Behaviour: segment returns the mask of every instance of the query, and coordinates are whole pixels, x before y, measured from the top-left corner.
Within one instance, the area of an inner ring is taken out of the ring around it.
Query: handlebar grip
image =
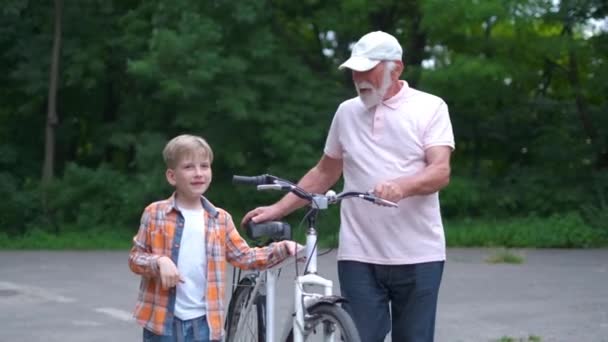
[[[277,240],[287,240],[291,239],[291,228],[289,224],[285,222],[279,221],[270,221],[262,223],[255,223],[250,220],[246,225],[246,232],[248,237],[255,240],[265,237]]]
[[[246,176],[234,175],[233,178],[233,183],[235,184],[256,185],[261,185],[268,184],[269,182],[269,178],[267,175],[251,176]]]

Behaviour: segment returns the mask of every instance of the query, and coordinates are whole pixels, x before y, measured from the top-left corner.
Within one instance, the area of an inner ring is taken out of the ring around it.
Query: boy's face
[[[177,193],[183,198],[192,200],[197,199],[208,189],[212,179],[212,171],[208,156],[201,152],[197,153],[192,153],[184,156],[179,160],[174,168],[167,169],[166,174],[167,181],[176,188]]]

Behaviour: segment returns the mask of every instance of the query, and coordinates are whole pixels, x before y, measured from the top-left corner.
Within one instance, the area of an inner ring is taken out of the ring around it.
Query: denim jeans
[[[176,317],[174,318],[173,331],[173,335],[156,335],[145,328],[143,332],[143,342],[210,342],[210,333],[206,318],[206,316],[201,317],[189,320],[181,320]]]
[[[349,261],[339,261],[338,266],[341,294],[349,301],[342,306],[351,314],[363,342],[383,342],[388,332],[392,330],[391,336],[393,342],[432,342],[434,338],[435,322],[438,293],[442,276],[444,261],[405,265],[381,265]]]

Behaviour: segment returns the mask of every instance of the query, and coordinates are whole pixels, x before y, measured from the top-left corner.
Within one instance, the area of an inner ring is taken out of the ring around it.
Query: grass
[[[445,220],[446,243],[450,247],[501,247],[506,249],[498,252],[486,261],[495,263],[510,263],[515,264],[523,262],[523,258],[509,251],[512,248],[575,248],[604,247],[608,246],[608,239],[599,230],[589,227],[577,214],[561,214],[563,215],[546,218],[540,218],[535,216],[502,220],[485,218]],[[34,229],[23,235],[15,236],[0,232],[0,249],[129,249],[136,228],[109,227],[105,228],[99,228],[78,230],[73,228],[59,234],[55,234],[38,229]],[[338,243],[339,210],[331,210],[319,217],[317,221],[319,244],[322,248],[336,247]],[[300,243],[305,243],[306,223],[300,225],[303,212],[299,212],[287,218],[292,227],[293,238]],[[234,215],[235,224],[239,224],[241,216]]]
[[[504,336],[496,341],[498,342],[540,342],[542,341],[541,337],[533,335],[531,335],[526,338],[516,338],[505,336]]]
[[[75,231],[65,232],[58,234],[51,233],[40,230],[33,230],[20,237],[9,236],[0,232],[0,249],[22,249],[69,250],[91,250],[95,249],[114,250],[122,250],[131,248],[131,241],[134,233],[128,232],[121,232],[99,229],[94,229],[86,231]]]
[[[513,264],[521,264],[525,261],[524,257],[508,249],[501,249],[496,252],[488,257],[486,260],[486,262],[494,264],[502,263]]]
[[[482,219],[468,219],[446,220],[445,224],[446,240],[449,247],[491,247],[544,248],[583,248],[608,246],[608,238],[602,235],[601,231],[588,226],[578,214],[572,213],[567,213],[546,218],[542,218],[534,216],[501,220],[488,218]]]

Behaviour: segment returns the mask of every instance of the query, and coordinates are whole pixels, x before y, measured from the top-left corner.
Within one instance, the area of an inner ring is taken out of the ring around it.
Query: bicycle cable
[[[314,213],[314,210],[319,209],[319,208],[314,201],[311,201],[311,207],[300,222],[299,226],[298,224],[298,229],[310,215]],[[317,249],[318,241],[318,237],[315,241],[315,242],[311,251],[311,255],[307,255],[306,258],[306,263],[304,267],[304,273],[305,273],[309,266],[312,255],[315,251]],[[304,297],[305,296],[301,296],[300,301],[301,299],[301,305],[303,309],[305,308]],[[297,258],[295,263],[296,271],[296,277],[299,273],[298,274]],[[299,284],[297,285],[300,287],[300,292],[304,293],[304,288]],[[324,253],[320,255],[323,255],[327,253],[327,252]],[[314,207],[312,206],[316,206],[316,208]],[[317,217],[317,221],[318,223],[318,219]]]
[[[302,226],[304,222],[313,211],[314,208],[310,208],[300,221],[296,228],[296,230],[299,230]],[[295,261],[295,272],[296,276],[299,275],[298,266],[297,248],[297,243],[294,239],[294,244],[296,244],[295,248],[296,252],[294,255]]]

